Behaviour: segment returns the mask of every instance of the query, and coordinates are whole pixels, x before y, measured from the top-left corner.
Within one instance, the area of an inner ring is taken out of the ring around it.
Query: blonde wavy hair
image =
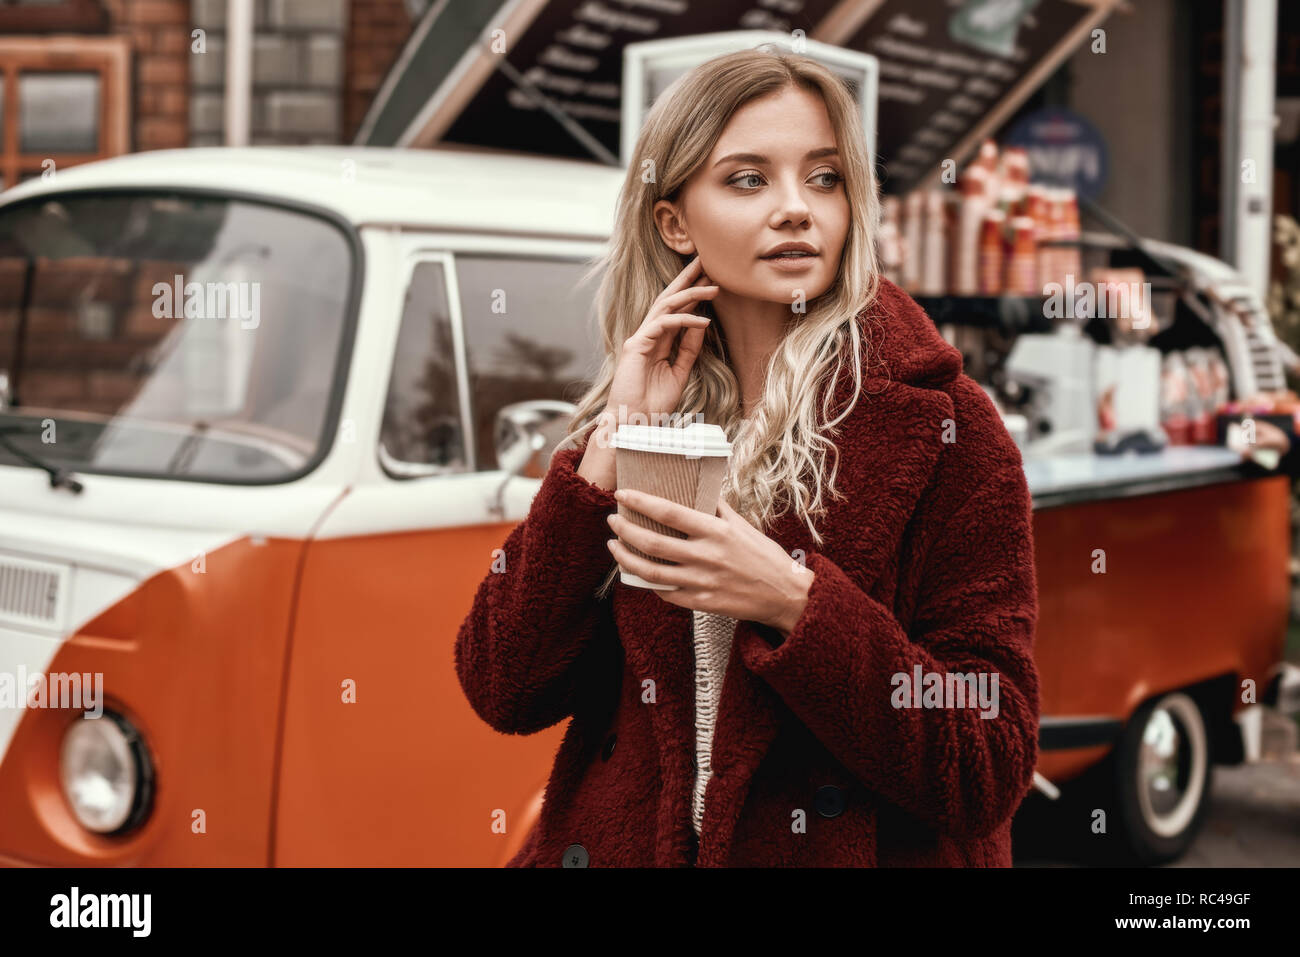
[[[835,281],[792,320],[767,366],[763,395],[750,419],[744,419],[738,380],[728,362],[725,337],[718,321],[711,322],[671,421],[684,424],[698,419],[721,426],[734,447],[721,495],[737,512],[765,533],[788,508],[795,508],[819,546],[823,540],[814,522],[825,513],[823,490],[842,500],[834,485],[838,466],[837,427],[857,403],[865,347],[856,318],[878,293],[878,263],[875,243],[881,212],[878,187],[855,102],[839,77],[815,60],[800,55],[751,49],[714,57],[676,79],[656,100],[640,133],[620,194],[611,243],[582,281],[604,272],[596,297],[596,312],[605,358],[592,386],[580,399],[560,448],[575,446],[605,408],[622,343],[636,332],[654,301],[690,260],[664,244],[651,212],[661,198],[676,201],[685,182],[705,162],[734,112],[750,101],[797,86],[822,96],[834,131],[850,213],[848,231]],[[853,400],[832,420],[831,403],[842,373],[854,376]],[[618,570],[615,564],[596,594],[606,596]],[[702,300],[696,312],[716,319],[710,301]]]

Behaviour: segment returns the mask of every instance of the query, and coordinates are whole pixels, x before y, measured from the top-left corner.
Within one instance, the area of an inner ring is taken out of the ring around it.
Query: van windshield
[[[181,194],[107,192],[42,197],[0,208],[0,465],[32,466],[32,460],[70,471],[236,483],[287,481],[308,471],[324,456],[338,415],[355,260],[351,239],[340,227],[306,212],[230,198]]]

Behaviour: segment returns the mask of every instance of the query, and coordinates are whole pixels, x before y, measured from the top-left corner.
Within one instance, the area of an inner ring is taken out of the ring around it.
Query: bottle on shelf
[[[903,234],[903,258],[901,271],[902,287],[910,293],[918,292],[921,282],[921,262],[923,254],[923,227],[924,197],[920,191],[913,191],[907,195],[904,201]]]
[[[900,216],[900,202],[897,196],[887,196],[882,199],[882,215],[880,233],[877,239],[877,252],[882,276],[901,286],[901,271],[903,258]]]
[[[979,250],[979,294],[989,296],[1001,295],[1003,291],[1004,253],[1004,238],[1005,214],[999,209],[991,209],[985,212],[981,227]]]
[[[927,191],[925,198],[925,219],[921,270],[920,293],[927,295],[943,295],[947,290],[946,266],[948,261],[946,249],[947,215],[945,197],[947,192],[935,189]]]
[[[1034,220],[1028,216],[1015,216],[1010,220],[1011,234],[1011,251],[1007,261],[1005,291],[1012,294],[1028,296],[1039,294],[1040,290],[1037,279],[1037,249]]]
[[[954,295],[971,296],[979,293],[979,255],[982,223],[985,211],[989,208],[985,191],[988,172],[984,167],[972,164],[963,173],[959,180],[960,197],[952,251],[953,255],[951,291]]]

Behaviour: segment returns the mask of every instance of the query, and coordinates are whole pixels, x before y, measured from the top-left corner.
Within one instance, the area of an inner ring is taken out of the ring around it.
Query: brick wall
[[[345,142],[352,141],[370,104],[388,71],[397,58],[415,26],[410,15],[413,8],[418,10],[424,4],[413,4],[408,0],[353,0],[347,37],[343,127]]]
[[[414,0],[254,0],[253,92],[250,140],[253,144],[350,143],[370,103],[414,27],[412,16],[428,5]],[[131,37],[133,101],[132,148],[138,150],[223,144],[224,140],[225,23],[227,0],[103,0],[113,32]],[[192,52],[194,28],[203,30],[204,52]]]
[[[344,45],[349,23],[349,0],[254,0],[253,81],[250,140],[253,145],[335,143],[342,142]],[[190,0],[193,25],[205,31],[206,52],[190,54],[191,87],[189,144],[193,146],[221,145],[224,141],[225,24],[226,0]],[[364,5],[371,0],[353,0]]]
[[[110,18],[110,32],[131,37],[133,107],[132,112],[132,149],[139,150],[182,147],[188,145],[188,53],[190,42],[190,0],[102,0]]]
[[[131,398],[151,372],[142,360],[175,325],[177,320],[153,316],[154,282],[189,268],[185,263],[71,257],[57,260],[39,259],[34,274],[28,311],[23,368],[17,385],[24,405],[70,408],[85,412],[114,414]],[[25,261],[0,257],[0,301],[7,304],[20,302],[26,266]],[[0,335],[9,344],[17,333],[18,309],[0,306]]]

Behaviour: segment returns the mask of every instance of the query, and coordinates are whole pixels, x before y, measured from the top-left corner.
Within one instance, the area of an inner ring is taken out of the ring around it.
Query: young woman
[[[528,734],[572,717],[554,765],[539,820],[512,866],[1010,865],[1010,818],[1030,786],[1037,758],[1039,690],[1031,649],[1037,606],[1029,496],[1018,451],[985,392],[961,371],[961,358],[913,301],[877,273],[872,237],[880,214],[877,188],[853,101],[834,74],[807,57],[747,51],[711,59],[673,83],[651,109],[625,182],[598,300],[606,359],[523,522],[506,538],[504,571],[486,575],[457,638],[456,663],[463,689],[479,716],[502,732]],[[647,494],[616,492],[612,430],[635,413],[720,424],[734,444],[718,514],[710,516]],[[616,517],[618,502],[683,534],[663,536]],[[619,566],[651,582],[679,586],[671,591],[631,587],[616,578]]]

